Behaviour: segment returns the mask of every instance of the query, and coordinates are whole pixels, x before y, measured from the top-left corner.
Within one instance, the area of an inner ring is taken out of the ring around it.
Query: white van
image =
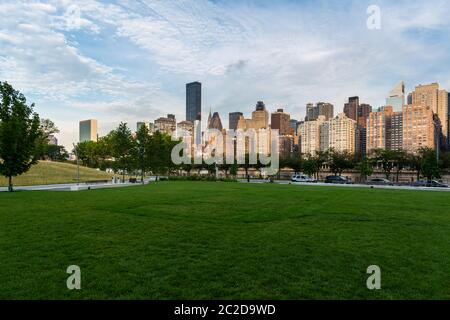
[[[292,182],[300,182],[311,183],[316,181],[310,177],[306,176],[307,175],[298,174],[294,174],[291,179]]]

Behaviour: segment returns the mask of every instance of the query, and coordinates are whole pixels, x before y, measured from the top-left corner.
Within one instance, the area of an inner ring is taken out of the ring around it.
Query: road
[[[82,184],[78,185],[75,183],[73,184],[59,184],[47,185],[25,186],[15,186],[13,190],[22,191],[76,191],[100,189],[126,187],[141,185],[138,183],[134,184],[130,183],[119,183],[115,184],[111,183],[99,184]],[[350,188],[358,188],[402,190],[425,191],[439,191],[450,192],[450,188],[436,188],[422,187],[400,186],[373,186],[362,184],[352,184],[348,185],[340,184],[312,183],[293,182],[285,180],[275,180],[273,184],[307,186],[314,187],[327,187]],[[250,183],[255,184],[259,184],[270,183],[266,180],[250,180]],[[3,192],[7,191],[7,187],[0,187],[0,192]],[[238,183],[249,183],[244,179],[240,179]],[[147,184],[150,181],[146,181]]]
[[[363,184],[339,184],[315,183],[311,183],[293,182],[286,180],[275,180],[273,184],[281,184],[288,185],[286,184],[303,186],[322,187],[328,187],[351,188],[357,188],[380,189],[402,190],[425,191],[439,191],[450,192],[450,188],[439,188],[423,187],[401,186],[383,186],[379,185],[375,186]],[[250,180],[250,183],[258,184],[269,183],[267,180]],[[249,183],[244,179],[240,179],[239,182],[242,183]]]

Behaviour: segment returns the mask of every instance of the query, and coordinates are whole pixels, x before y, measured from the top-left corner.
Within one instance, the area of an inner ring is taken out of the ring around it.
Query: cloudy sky
[[[243,111],[248,117],[258,100],[263,100],[270,111],[282,106],[296,119],[304,118],[306,102],[326,101],[335,104],[336,111],[341,111],[347,96],[359,95],[362,101],[377,107],[383,104],[388,91],[400,80],[405,80],[409,91],[415,84],[439,81],[444,89],[450,90],[450,5],[448,0],[408,1],[346,0],[323,1],[221,0],[64,0],[32,1],[0,0],[0,81],[7,81],[25,94],[29,102],[36,102],[36,110],[42,117],[51,118],[61,130],[60,142],[67,146],[78,140],[78,120],[98,118],[100,135],[106,133],[121,121],[128,122],[134,130],[136,121],[149,121],[173,112],[179,121],[185,118],[185,83],[195,81],[203,82],[203,112],[218,111],[226,125],[229,111]],[[367,7],[376,4],[381,10],[381,30],[367,29]]]

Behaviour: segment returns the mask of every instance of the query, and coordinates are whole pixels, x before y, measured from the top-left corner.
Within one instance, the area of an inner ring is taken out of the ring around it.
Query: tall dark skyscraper
[[[347,117],[356,121],[357,121],[358,117],[359,101],[359,97],[355,96],[357,97],[351,97],[349,98],[349,102],[344,105],[344,112]]]
[[[411,105],[413,100],[412,95],[412,93],[409,93],[407,97],[407,104],[410,105]]]
[[[233,113],[229,113],[229,129],[237,130],[237,127],[239,119],[244,114],[241,112],[231,112]]]
[[[308,103],[306,107],[307,110],[306,113],[307,114],[305,120],[308,121],[313,121],[317,120],[320,115],[321,115],[325,116],[325,120],[329,120],[333,118],[334,112],[334,107],[332,104],[323,102],[318,102],[315,107],[313,103]]]
[[[278,109],[277,112],[271,114],[271,129],[278,129],[280,135],[287,135],[289,134],[290,124],[290,115],[286,113],[285,113],[283,109]]]
[[[196,120],[201,120],[201,100],[202,96],[201,91],[201,82],[193,82],[186,84],[186,120],[193,122]]]

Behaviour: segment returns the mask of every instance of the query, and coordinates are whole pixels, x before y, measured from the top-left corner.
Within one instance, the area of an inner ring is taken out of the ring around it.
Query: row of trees
[[[382,170],[386,178],[390,180],[394,174],[397,182],[401,172],[405,170],[414,171],[418,180],[422,176],[430,180],[434,178],[439,178],[444,171],[450,169],[450,153],[442,153],[438,155],[435,150],[428,148],[420,148],[417,153],[408,153],[404,151],[397,151],[381,149],[374,150],[370,157],[365,157],[361,159],[356,159],[354,155],[347,152],[339,152],[334,150],[330,150],[325,152],[320,152],[313,156],[289,158],[280,160],[280,167],[290,168],[297,172],[302,172],[308,175],[317,177],[323,168],[327,168],[335,175],[340,175],[347,170],[354,170],[360,173],[361,180],[364,181],[373,174],[375,168]]]
[[[171,161],[171,151],[178,141],[172,141],[171,136],[158,132],[150,135],[147,127],[143,125],[134,137],[126,123],[121,123],[118,128],[112,131],[104,137],[100,138],[97,142],[89,141],[79,143],[74,150],[79,159],[83,165],[91,167],[104,169],[111,168],[116,172],[120,172],[125,180],[125,174],[139,173],[143,180],[145,172],[152,172],[156,174],[169,173],[176,168]]]

